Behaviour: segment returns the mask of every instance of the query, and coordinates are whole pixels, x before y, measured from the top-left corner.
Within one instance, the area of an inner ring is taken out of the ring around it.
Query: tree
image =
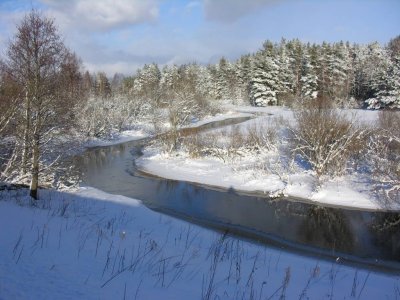
[[[18,110],[18,105],[17,107],[18,102],[21,97],[21,91],[14,81],[4,70],[2,67],[0,70],[0,136],[8,130],[12,122],[13,118],[16,114]],[[0,61],[0,66],[3,66],[1,62]]]
[[[394,38],[389,41],[388,48],[392,57],[392,58],[396,58],[396,57],[400,56],[400,35]]]
[[[281,89],[279,78],[279,66],[276,59],[268,54],[260,53],[255,62],[255,70],[252,79],[250,83],[250,97],[253,105],[258,106],[276,105],[278,101],[277,98],[277,94]]]
[[[289,41],[285,44],[286,52],[287,54],[290,59],[290,64],[291,72],[293,75],[293,80],[292,87],[296,95],[299,96],[301,91],[302,64],[303,51],[303,46],[301,42],[297,39]]]
[[[372,82],[372,87],[374,90],[374,97],[370,98],[365,101],[368,106],[368,108],[373,109],[389,108],[400,109],[400,80],[399,82],[400,74],[400,55],[388,63],[387,69],[379,73],[378,80]]]
[[[240,96],[242,100],[245,104],[250,102],[249,95],[249,86],[252,74],[252,59],[250,55],[243,55],[239,60],[236,65],[237,65],[238,86],[240,90]]]
[[[307,53],[303,56],[302,69],[302,75],[300,80],[301,84],[301,97],[305,99],[314,99],[317,97],[318,93],[318,79],[314,66],[311,64],[310,57]]]
[[[82,83],[82,87],[83,93],[85,96],[85,98],[88,98],[94,94],[94,82],[93,78],[88,71],[86,71],[83,76]]]
[[[216,79],[215,77],[217,92],[217,99],[227,100],[227,99],[231,100],[235,100],[237,98],[238,90],[237,92],[239,79],[237,78],[237,74],[234,68],[230,62],[223,57],[222,57],[219,62],[216,66]]]
[[[160,99],[160,94],[159,85],[161,77],[161,73],[157,64],[153,63],[154,64],[145,65],[142,69],[137,71],[137,75],[134,82],[134,89],[136,94],[149,104],[153,106],[158,106]]]
[[[61,90],[65,88],[62,83],[62,72],[70,64],[71,54],[65,46],[53,20],[43,16],[40,12],[33,10],[25,16],[22,21],[17,27],[17,31],[15,36],[8,46],[5,67],[7,74],[12,77],[24,94],[24,99],[22,108],[24,112],[22,125],[23,129],[22,140],[23,147],[22,152],[22,170],[25,174],[30,166],[31,177],[30,186],[30,194],[32,198],[37,199],[38,195],[39,174],[40,170],[39,166],[43,146],[48,143],[56,130],[61,131],[63,125],[69,122],[70,115],[65,113],[70,108],[64,97],[60,97]]]
[[[96,76],[95,85],[96,96],[104,100],[110,98],[111,94],[111,86],[107,77],[105,73],[103,72],[98,72]]]
[[[288,52],[286,48],[286,42],[283,38],[279,46],[279,51],[278,60],[280,72],[279,73],[279,80],[281,83],[282,93],[284,93],[289,94],[294,92],[295,74],[294,76],[293,70],[291,64],[291,60],[288,54]]]

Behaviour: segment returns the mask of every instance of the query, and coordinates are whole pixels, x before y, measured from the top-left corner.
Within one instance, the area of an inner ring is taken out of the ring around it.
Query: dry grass
[[[213,156],[221,159],[224,161],[244,156],[248,153],[254,154],[258,154],[264,151],[270,151],[276,148],[277,134],[277,128],[275,124],[263,123],[260,124],[254,123],[244,129],[239,126],[233,126],[230,130],[202,133],[196,133],[186,137],[183,141],[184,147],[192,158],[197,158],[207,156]]]

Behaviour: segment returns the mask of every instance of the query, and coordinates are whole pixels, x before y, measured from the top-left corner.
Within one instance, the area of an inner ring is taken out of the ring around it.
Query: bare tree
[[[17,108],[18,108],[17,104],[19,99],[21,95],[21,91],[13,80],[4,70],[4,65],[0,61],[0,134],[5,134],[6,130],[9,128],[14,116],[17,112]]]
[[[53,20],[43,16],[40,12],[33,10],[25,16],[17,28],[16,36],[10,41],[7,51],[7,57],[5,63],[5,69],[8,75],[12,77],[23,92],[25,98],[20,108],[24,111],[22,119],[22,133],[20,137],[22,141],[22,172],[27,174],[29,168],[31,173],[30,194],[35,200],[38,196],[39,171],[40,172],[39,164],[41,156],[42,147],[50,141],[52,136],[56,131],[60,132],[62,125],[68,123],[70,116],[65,113],[69,105],[62,96],[60,91],[64,89],[62,72],[66,70],[71,61],[75,61],[72,54],[66,48]]]
[[[394,58],[400,55],[400,35],[398,35],[398,36],[394,38],[389,41],[388,48],[390,51],[392,58]]]

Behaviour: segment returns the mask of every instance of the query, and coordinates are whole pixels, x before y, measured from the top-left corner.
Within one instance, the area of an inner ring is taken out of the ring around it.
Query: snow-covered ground
[[[387,203],[378,198],[373,192],[370,181],[361,174],[352,174],[332,179],[327,178],[321,182],[317,181],[316,177],[308,170],[297,167],[289,172],[283,169],[280,161],[281,157],[278,149],[255,155],[248,153],[236,159],[224,161],[217,157],[211,156],[192,158],[184,151],[176,153],[162,153],[159,148],[152,147],[145,150],[144,155],[138,160],[137,165],[146,172],[170,179],[181,180],[225,188],[232,188],[238,191],[264,193],[272,196],[279,195],[298,198],[328,205],[358,208],[372,210],[383,209],[400,210],[400,203]],[[257,118],[226,128],[213,130],[213,132],[222,132],[222,135],[226,135],[235,128],[244,133],[251,126],[283,120],[289,123],[294,123],[293,112],[289,109],[282,107],[263,107],[265,108],[229,106],[228,110],[246,114],[250,113],[258,115]],[[361,122],[372,124],[376,122],[378,115],[377,111],[355,110],[346,110],[346,114],[354,116]],[[267,171],[264,166],[260,168],[261,163],[266,161],[269,166]]]
[[[205,117],[204,119],[196,121],[192,123],[187,126],[184,127],[189,128],[194,128],[199,127],[206,124],[214,122],[223,121],[227,119],[250,117],[254,116],[255,115],[251,112],[240,112],[233,110],[229,110],[224,113],[220,113],[214,116]]]
[[[136,130],[125,130],[119,133],[108,139],[103,139],[95,138],[91,139],[84,144],[85,147],[107,146],[123,143],[148,137],[149,133],[146,132],[142,129],[138,129]]]
[[[92,138],[83,144],[86,149],[87,148],[99,146],[108,146],[122,143],[145,138],[149,137],[154,135],[153,125],[143,122],[136,125],[134,129],[124,130],[120,132],[115,133],[110,137],[105,139],[97,138]],[[224,120],[234,118],[250,117],[254,115],[253,113],[239,112],[233,110],[229,110],[225,113],[221,113],[214,116],[208,116],[201,120],[195,120],[190,124],[182,128],[195,128],[210,123]],[[163,126],[168,127],[168,122]]]
[[[381,273],[343,265],[340,259],[329,261],[317,258],[304,257],[275,248],[250,242],[199,227],[150,210],[142,205],[140,201],[116,195],[112,195],[90,188],[82,188],[75,192],[40,191],[41,199],[36,208],[30,206],[24,190],[0,192],[0,299],[201,299],[283,299],[343,299],[347,298],[368,299],[395,299],[399,297],[400,279],[398,275]]]

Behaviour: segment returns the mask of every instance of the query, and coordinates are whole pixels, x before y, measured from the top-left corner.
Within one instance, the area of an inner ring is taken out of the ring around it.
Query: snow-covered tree
[[[211,99],[213,100],[217,98],[216,90],[212,75],[210,71],[209,67],[202,66],[198,66],[198,72],[196,80],[196,88],[198,92],[199,93],[209,100]]]
[[[359,99],[365,100],[370,98],[374,98],[376,94],[385,84],[388,68],[390,64],[390,58],[387,51],[377,43],[373,43],[368,45],[355,48],[355,96]]]
[[[162,69],[160,81],[159,85],[162,93],[164,97],[166,96],[168,97],[170,93],[173,93],[174,89],[175,91],[180,77],[178,66],[174,64],[175,65],[167,65]]]
[[[109,98],[111,95],[111,85],[108,79],[106,74],[103,72],[99,72],[96,74],[95,83],[95,93],[96,97],[101,97],[99,98],[105,99]]]
[[[217,92],[217,99],[229,100],[233,100],[237,99],[238,95],[240,92],[240,87],[238,87],[239,80],[237,70],[234,65],[231,64],[228,60],[223,57],[216,66],[216,71],[215,76]]]
[[[248,103],[250,102],[249,93],[249,88],[253,70],[253,61],[251,56],[249,55],[244,55],[236,62],[236,66],[237,80],[238,81],[237,85],[239,89],[239,93],[238,98],[240,98],[244,103]]]
[[[285,45],[287,55],[289,58],[291,73],[293,77],[292,88],[294,94],[298,96],[301,94],[301,87],[302,67],[304,47],[302,43],[297,39],[288,41]]]
[[[141,98],[148,103],[152,105],[159,105],[160,95],[159,85],[161,77],[161,73],[157,64],[153,63],[154,64],[145,65],[142,69],[138,70],[134,82],[133,88],[136,95]]]
[[[293,94],[295,89],[295,74],[293,73],[292,64],[292,59],[289,57],[286,44],[286,40],[282,39],[282,40],[279,46],[279,53],[277,57],[278,62],[279,66],[279,79],[281,86],[281,92],[284,93]]]
[[[369,109],[392,108],[400,108],[400,56],[393,58],[393,60],[389,62],[386,70],[379,73],[380,77],[372,82],[372,88],[374,91],[374,97],[367,99],[366,103]]]
[[[396,57],[400,56],[400,35],[398,35],[398,36],[390,40],[388,45],[388,49],[392,57],[392,58],[396,58]]]
[[[350,59],[349,50],[345,44],[342,41],[341,43],[335,44],[333,46],[330,53],[327,53],[328,57],[327,75],[329,78],[329,84],[326,88],[327,93],[328,91],[328,96],[337,102],[348,98],[349,94],[349,80],[348,76],[350,67]]]
[[[68,99],[68,93],[64,93],[65,88],[61,71],[70,72],[72,75],[77,70],[73,70],[76,66],[71,64],[74,54],[67,50],[53,20],[43,16],[38,12],[33,10],[25,16],[17,27],[15,36],[8,45],[4,67],[6,71],[12,78],[24,95],[24,100],[19,108],[21,120],[21,131],[14,134],[19,140],[22,149],[16,149],[16,154],[22,156],[19,166],[22,172],[30,175],[30,194],[34,199],[38,198],[39,177],[42,155],[50,141],[56,137],[55,133],[59,134],[69,126],[65,126],[71,121],[71,103],[75,99]]]
[[[301,97],[305,99],[314,99],[317,97],[318,93],[318,83],[317,81],[318,79],[315,68],[311,63],[311,61],[310,57],[307,53],[303,55],[302,68],[302,75],[300,80],[301,84]]]
[[[250,82],[250,98],[253,105],[258,106],[262,106],[275,105],[278,103],[277,94],[281,89],[281,85],[279,81],[279,65],[277,59],[269,55],[265,55],[264,53],[259,53],[255,60],[255,63],[253,76]]]

